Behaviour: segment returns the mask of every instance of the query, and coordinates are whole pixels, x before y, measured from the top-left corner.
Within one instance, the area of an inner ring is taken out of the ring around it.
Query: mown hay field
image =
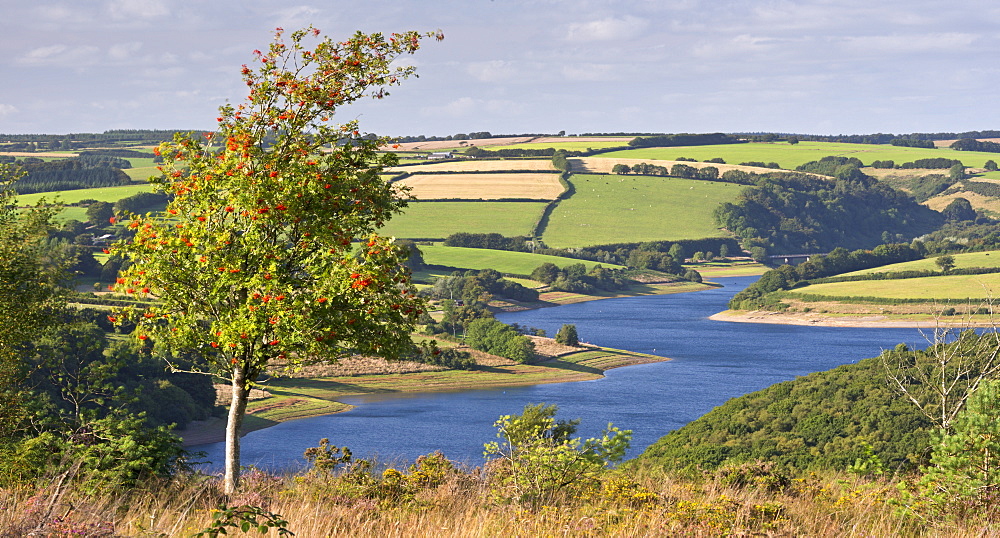
[[[721,203],[734,201],[744,186],[726,183],[662,177],[577,174],[570,179],[575,188],[575,194],[568,199],[561,201],[551,215],[543,236],[546,246],[563,248],[614,243],[723,237],[729,235],[717,227],[712,215],[714,209]]]
[[[452,234],[460,232],[479,233],[498,233],[507,236],[530,235],[543,212],[546,202],[411,202],[402,214],[395,216],[380,230],[381,234],[404,238],[429,238],[443,239]]]
[[[848,298],[853,297],[875,297],[889,299],[925,299],[929,301],[938,300],[964,300],[983,301],[997,297],[1000,292],[1000,273],[975,275],[954,275],[891,280],[873,280],[816,284],[793,290],[798,294]]]
[[[599,264],[595,262],[570,258],[522,252],[500,251],[496,250],[458,247],[450,247],[442,245],[419,245],[425,262],[429,264],[466,269],[480,270],[490,268],[506,274],[530,275],[533,270],[544,263],[552,263],[560,267],[564,267],[572,264],[582,263],[589,269]],[[621,268],[621,266],[610,264],[600,264],[607,268]]]
[[[462,172],[486,171],[490,172],[514,170],[556,171],[550,159],[521,159],[499,160],[485,160],[472,159],[467,160],[440,162],[431,162],[424,164],[392,167],[387,172],[395,173]]]
[[[795,145],[782,142],[693,146],[686,146],[633,149],[606,153],[595,156],[603,158],[621,158],[675,160],[679,157],[692,158],[701,161],[713,158],[722,158],[728,164],[755,161],[768,163],[776,162],[784,169],[793,169],[802,164],[828,156],[856,157],[867,165],[876,160],[892,160],[897,164],[927,158],[938,158],[959,159],[965,166],[982,167],[988,159],[997,160],[997,154],[982,152],[962,152],[944,148],[931,149],[898,147],[889,145],[877,145],[822,142],[801,142]]]
[[[467,174],[455,173],[453,174],[422,174],[410,176],[398,182],[411,188],[411,194],[418,199],[472,199],[493,200],[515,198],[526,199],[553,200],[563,192],[564,188],[559,181],[559,175],[555,173],[509,173]]]

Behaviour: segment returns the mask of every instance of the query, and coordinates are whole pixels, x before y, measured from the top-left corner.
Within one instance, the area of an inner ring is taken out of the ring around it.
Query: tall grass
[[[688,478],[659,469],[641,468],[629,471],[608,470],[590,493],[577,498],[555,498],[532,508],[502,497],[484,469],[453,471],[437,481],[412,482],[414,471],[384,471],[362,481],[354,472],[326,475],[315,471],[297,476],[276,476],[254,470],[245,473],[242,488],[229,500],[222,494],[219,478],[189,474],[170,481],[151,482],[137,489],[88,496],[57,477],[36,488],[0,489],[0,536],[23,536],[33,531],[40,536],[189,536],[210,526],[218,506],[253,505],[270,514],[280,515],[297,537],[359,537],[582,536],[983,536],[994,524],[987,518],[940,519],[932,520],[904,514],[895,482],[830,473],[805,475],[783,483],[734,481],[725,472]],[[418,487],[399,489],[408,479]]]

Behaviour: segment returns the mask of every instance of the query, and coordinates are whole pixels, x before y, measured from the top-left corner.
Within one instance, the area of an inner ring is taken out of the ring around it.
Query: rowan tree
[[[238,487],[240,430],[250,388],[263,372],[360,353],[396,358],[413,350],[408,334],[422,309],[402,262],[405,249],[374,233],[406,205],[407,193],[379,178],[383,168],[397,163],[394,155],[377,151],[388,140],[361,134],[356,121],[339,124],[332,120],[335,109],[367,96],[383,98],[390,88],[414,73],[414,68],[390,65],[397,57],[417,51],[421,40],[434,34],[355,34],[344,42],[321,37],[315,28],[294,31],[287,42],[279,28],[267,52],[254,51],[256,66],[241,68],[250,93],[243,104],[221,106],[216,133],[178,135],[155,152],[162,157],[161,175],[149,179],[156,189],[172,196],[164,213],[122,219],[134,237],[111,247],[111,252],[133,262],[111,287],[118,293],[152,300],[151,306],[120,309],[112,316],[115,323],[135,322],[134,338],[152,340],[165,357],[197,354],[208,371],[230,381],[231,397],[226,436],[225,490],[230,493]],[[362,238],[358,249],[351,246],[356,238]]]

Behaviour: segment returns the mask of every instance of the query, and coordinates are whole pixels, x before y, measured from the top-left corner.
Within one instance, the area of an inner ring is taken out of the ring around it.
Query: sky
[[[406,62],[416,66],[419,77],[407,80],[383,100],[356,103],[337,112],[340,120],[358,119],[363,131],[395,136],[443,136],[484,130],[496,134],[652,132],[769,132],[813,134],[913,133],[1000,129],[1000,59],[1000,2],[985,0],[432,0],[0,0],[0,133],[66,133],[129,129],[212,130],[220,104],[241,102],[246,97],[239,66],[253,62],[252,50],[266,48],[278,26],[290,31],[310,25],[337,39],[364,32],[443,31],[444,41],[429,40]]]

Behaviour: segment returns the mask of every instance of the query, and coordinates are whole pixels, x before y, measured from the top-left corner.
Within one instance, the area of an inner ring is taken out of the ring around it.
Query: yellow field
[[[461,172],[519,170],[555,171],[550,159],[542,160],[468,160],[445,162],[431,162],[427,164],[391,167],[388,171],[394,173],[408,172],[412,173],[427,172]]]
[[[474,199],[491,200],[513,198],[551,200],[559,196],[564,189],[555,173],[498,173],[496,174],[463,174],[417,175],[406,178],[401,183],[412,188],[411,193],[419,199]]]

